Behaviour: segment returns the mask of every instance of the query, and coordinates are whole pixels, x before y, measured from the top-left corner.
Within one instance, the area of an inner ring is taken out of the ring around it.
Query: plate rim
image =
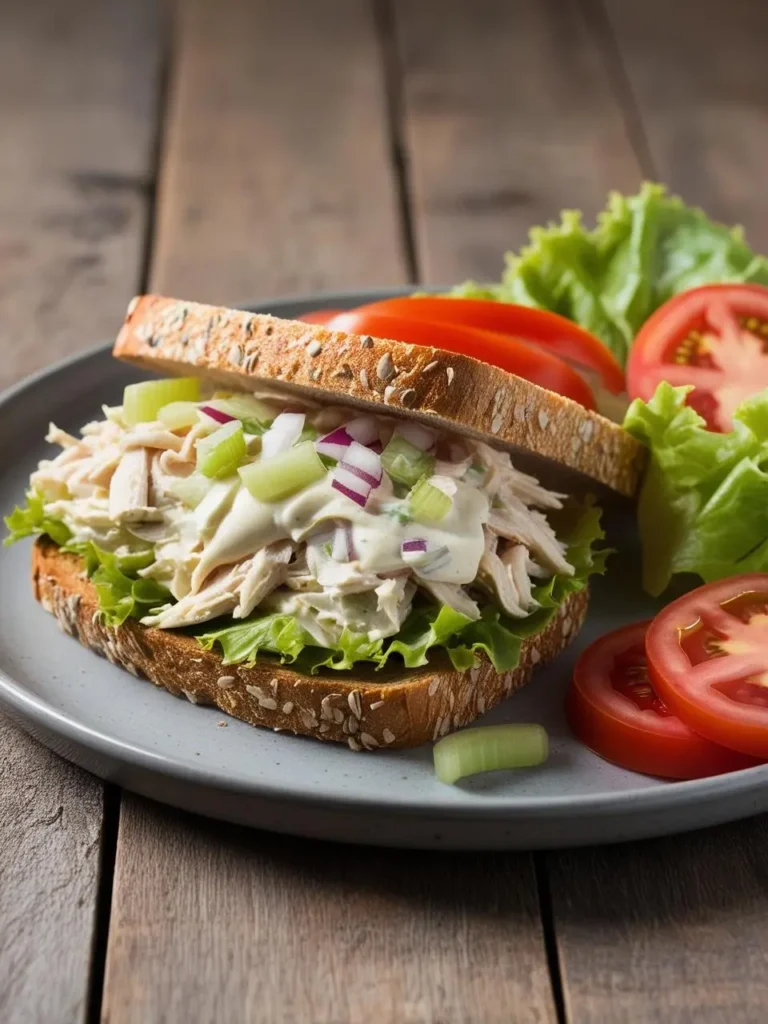
[[[654,814],[684,803],[688,807],[706,804],[712,800],[748,794],[768,779],[768,765],[760,765],[721,775],[692,780],[662,782],[658,786],[630,788],[611,793],[558,796],[524,795],[478,797],[464,790],[461,804],[438,806],[425,800],[406,802],[385,794],[360,795],[295,789],[269,782],[239,780],[202,762],[198,767],[120,739],[84,723],[35,694],[0,668],[0,705],[17,722],[32,725],[125,766],[159,774],[175,782],[224,791],[237,796],[290,803],[295,806],[332,807],[336,810],[372,810],[409,817],[432,815],[442,821],[464,821],[481,817],[483,821],[512,823],[516,815],[538,818],[602,817],[620,814]],[[322,307],[409,293],[407,285],[376,288],[298,293],[271,299],[235,303],[232,307],[267,313],[286,306]],[[91,359],[109,356],[112,342],[92,346],[43,367],[0,392],[0,425],[9,405],[47,380]]]

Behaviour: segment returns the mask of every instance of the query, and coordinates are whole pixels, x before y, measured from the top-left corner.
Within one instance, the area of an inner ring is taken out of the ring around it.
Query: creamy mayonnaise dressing
[[[158,422],[127,427],[119,409],[109,409],[104,420],[86,425],[79,439],[52,427],[48,437],[65,449],[56,459],[42,461],[31,483],[46,499],[46,512],[67,524],[76,541],[92,540],[109,550],[121,552],[152,543],[156,561],[142,573],[163,583],[178,603],[143,621],[162,628],[205,621],[209,617],[244,612],[239,598],[258,593],[257,615],[276,610],[295,615],[318,643],[332,643],[345,627],[374,639],[397,633],[417,593],[449,604],[471,617],[478,617],[483,596],[500,602],[510,616],[526,614],[533,608],[530,575],[542,576],[541,564],[566,566],[563,548],[541,510],[560,507],[559,496],[545,490],[532,478],[516,471],[507,455],[465,438],[436,437],[435,473],[429,481],[452,499],[450,509],[440,522],[421,523],[411,518],[407,496],[385,473],[363,507],[333,487],[333,470],[285,500],[269,503],[256,500],[237,475],[208,484],[197,475],[195,446],[202,426],[172,432]],[[306,407],[306,422],[323,433],[353,417],[346,409]],[[424,540],[428,552],[444,552],[434,564],[415,565],[403,557],[404,542]],[[340,527],[349,534],[351,559],[333,558],[333,535]],[[385,446],[398,424],[392,417],[373,417]],[[202,484],[203,495],[194,508],[187,489],[190,482]],[[259,439],[249,438],[249,458],[258,460]],[[282,408],[274,398],[275,416]]]

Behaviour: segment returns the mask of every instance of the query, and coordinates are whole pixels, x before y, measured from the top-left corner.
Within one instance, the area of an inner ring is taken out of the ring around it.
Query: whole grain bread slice
[[[616,424],[570,400],[495,367],[466,356],[435,348],[329,331],[322,327],[260,314],[148,295],[133,299],[113,350],[117,357],[155,372],[204,375],[232,388],[254,390],[266,384],[313,399],[376,408],[376,412],[404,414],[441,428],[473,435],[516,455],[521,468],[529,468],[531,454],[541,463],[555,463],[559,481],[571,488],[562,471],[567,469],[629,497],[635,493],[645,461],[645,448]],[[547,483],[546,467],[533,469]]]
[[[588,590],[570,596],[539,635],[523,642],[519,664],[514,670],[499,675],[485,658],[478,667],[460,674],[445,660],[421,669],[407,672],[358,674],[349,672],[307,677],[275,662],[260,662],[252,667],[224,666],[218,653],[204,650],[191,635],[147,628],[133,619],[116,628],[105,626],[99,618],[97,593],[85,575],[81,558],[61,551],[51,540],[42,537],[33,546],[32,575],[35,598],[56,617],[61,628],[87,647],[132,673],[196,704],[214,705],[224,712],[250,724],[347,744],[354,750],[407,747],[434,740],[470,722],[522,686],[529,679],[535,666],[551,660],[577,635],[587,611]]]

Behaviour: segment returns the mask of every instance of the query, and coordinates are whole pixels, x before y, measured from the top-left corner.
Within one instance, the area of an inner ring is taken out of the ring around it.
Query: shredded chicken
[[[143,622],[166,629],[197,624],[224,615],[239,621],[260,610],[293,613],[318,644],[334,644],[346,629],[376,639],[398,633],[418,593],[476,620],[481,610],[466,588],[486,591],[509,616],[523,617],[536,607],[532,581],[557,573],[573,574],[564,550],[546,516],[546,511],[561,508],[563,496],[545,489],[535,478],[514,468],[509,456],[481,442],[437,437],[430,483],[452,498],[452,520],[416,525],[410,520],[403,489],[386,472],[361,511],[333,490],[329,479],[286,502],[284,509],[254,500],[236,475],[203,486],[201,501],[193,488],[190,500],[178,482],[196,473],[196,443],[208,430],[201,422],[186,430],[170,431],[160,422],[126,426],[120,409],[105,410],[106,419],[85,425],[79,438],[51,424],[47,439],[63,448],[57,458],[41,462],[31,484],[45,496],[47,512],[67,524],[78,539],[92,539],[109,551],[141,543],[154,545],[155,561],[140,574],[166,585],[176,601]],[[281,404],[270,394],[275,410],[304,406],[314,428],[325,433],[350,420],[349,410],[290,399]],[[405,539],[428,538],[429,550],[447,552],[442,561],[415,567],[403,554]],[[332,558],[334,530],[342,526],[357,538],[350,562]],[[395,426],[393,419],[378,419],[379,443],[386,446]],[[260,439],[254,439],[248,452],[255,455]]]
[[[179,451],[182,449],[184,443],[182,438],[166,429],[161,425],[145,424],[126,434],[123,440],[123,444],[126,449],[140,447]]]
[[[148,448],[132,448],[125,451],[112,477],[109,492],[109,516],[115,523],[139,522],[161,518],[162,514],[158,509],[150,506],[149,495],[150,455]]]
[[[187,595],[175,604],[166,606],[158,615],[145,617],[142,621],[145,625],[165,629],[198,624],[225,614],[232,613],[238,604],[240,588],[252,566],[253,558],[233,567],[223,567],[211,574],[205,586],[197,593]]]
[[[496,596],[504,611],[512,617],[521,618],[528,614],[522,603],[521,595],[512,574],[504,564],[497,553],[498,538],[489,531],[486,535],[486,545],[479,567],[478,582]]]
[[[533,597],[530,577],[528,567],[529,558],[527,549],[522,545],[513,543],[507,546],[505,550],[500,554],[500,560],[506,569],[516,589],[521,607],[527,612],[538,606],[538,602]]]
[[[516,499],[507,503],[505,507],[491,510],[487,528],[494,533],[507,539],[522,543],[545,565],[552,571],[569,575],[573,575],[573,569],[565,557],[563,546],[558,540],[553,530],[543,515],[526,507]]]
[[[425,578],[419,578],[419,585],[432,595],[438,603],[445,604],[471,619],[475,620],[480,618],[480,611],[477,605],[462,587],[453,584],[431,581]]]
[[[245,618],[278,586],[284,581],[287,575],[288,564],[293,553],[294,545],[289,540],[268,546],[257,553],[252,560],[252,564],[240,587],[238,604],[233,613],[234,618]]]

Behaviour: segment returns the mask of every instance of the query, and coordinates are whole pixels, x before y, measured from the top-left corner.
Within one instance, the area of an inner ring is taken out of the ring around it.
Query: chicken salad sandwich
[[[408,746],[435,739],[468,723],[523,684],[536,665],[553,657],[577,634],[586,612],[589,575],[602,570],[600,514],[590,490],[632,495],[642,470],[643,448],[620,427],[573,400],[466,353],[325,329],[319,325],[147,295],[132,302],[113,354],[164,377],[126,386],[121,406],[109,406],[75,435],[52,424],[47,438],[61,452],[42,461],[31,478],[27,504],[8,517],[12,540],[34,534],[33,575],[36,597],[80,643],[193,703],[210,704],[249,723],[345,743],[353,750]]]

